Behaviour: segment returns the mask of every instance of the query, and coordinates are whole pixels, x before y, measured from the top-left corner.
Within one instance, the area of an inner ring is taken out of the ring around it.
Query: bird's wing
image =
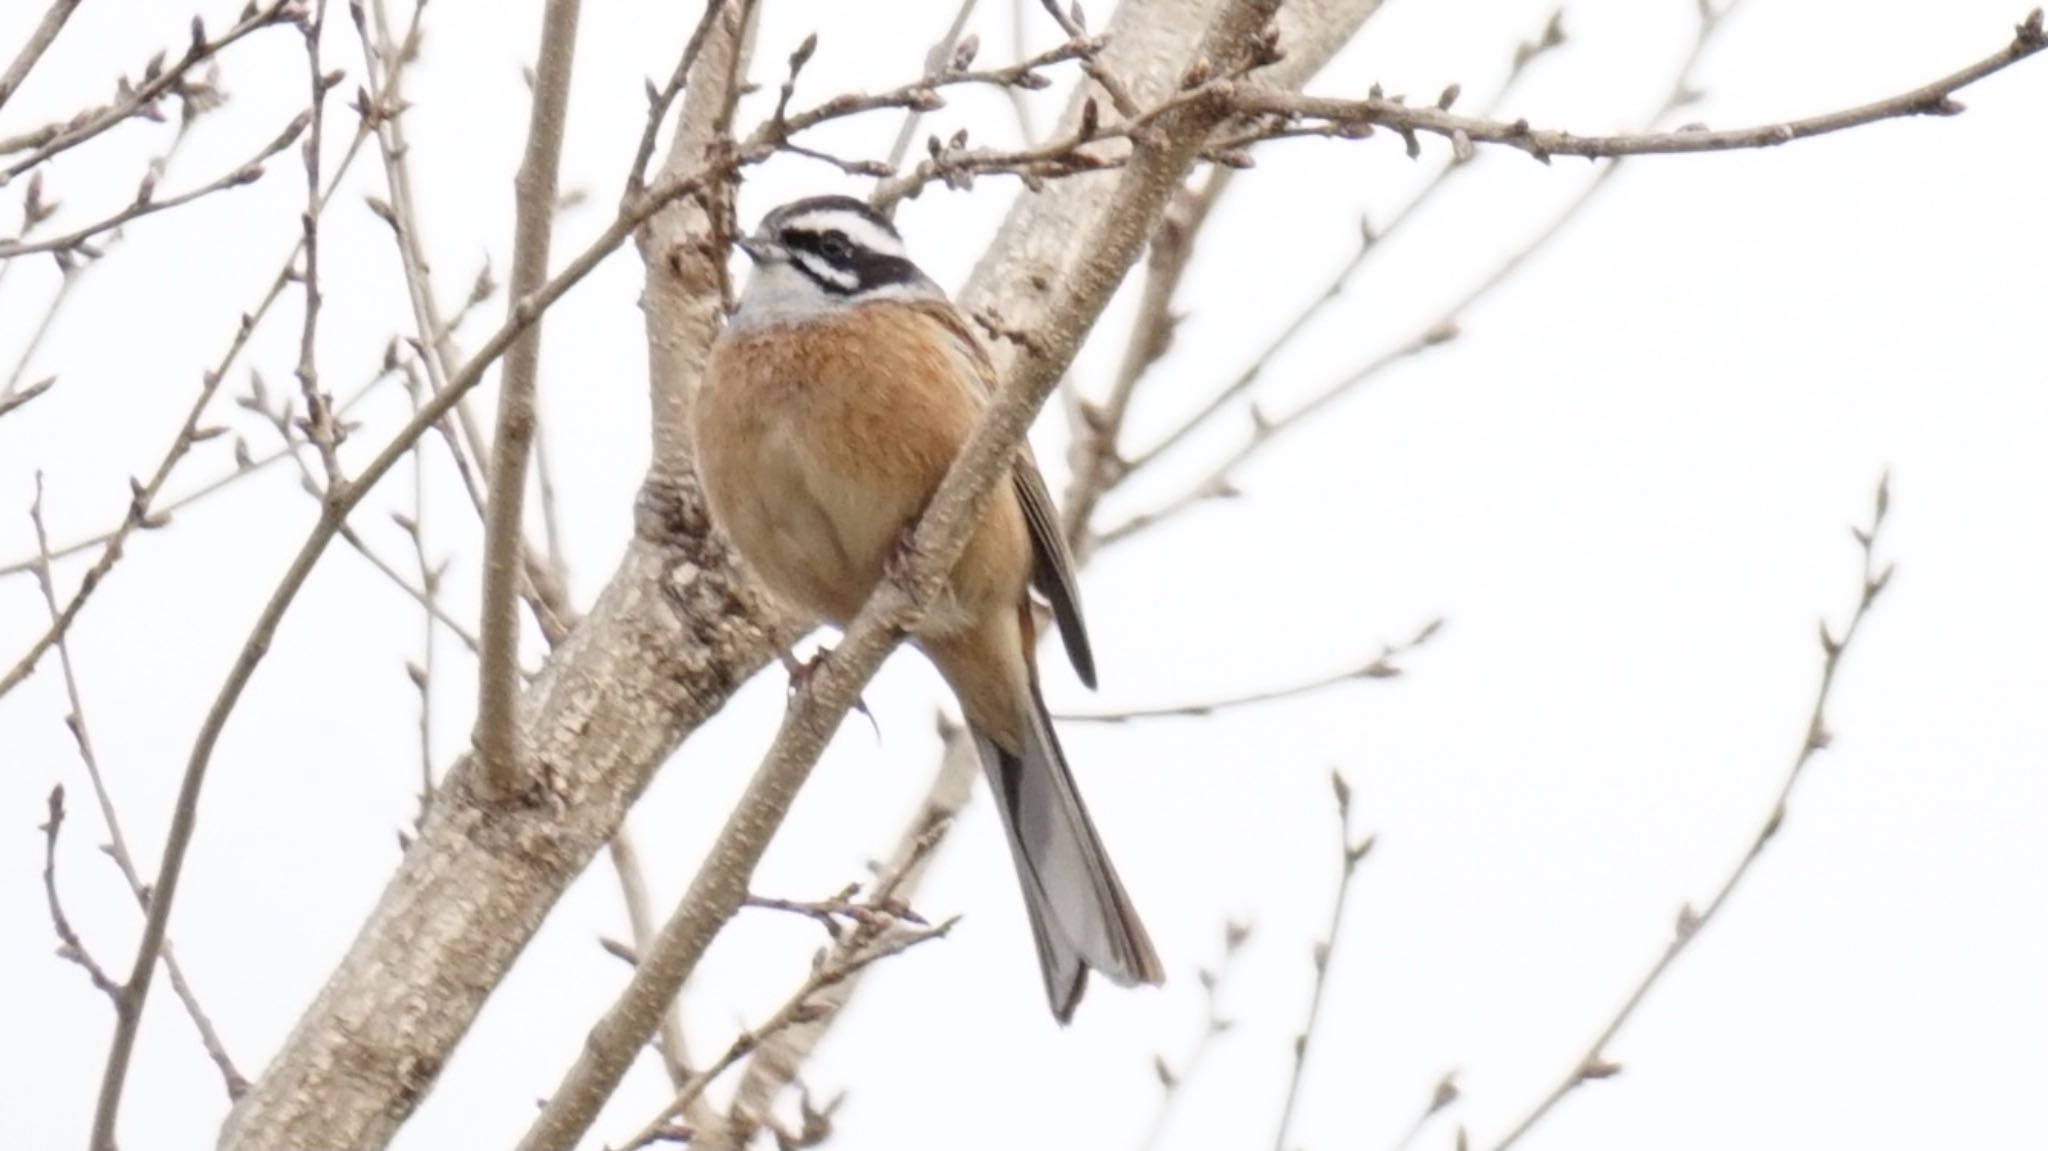
[[[1092,689],[1096,686],[1096,670],[1082,612],[1078,581],[1058,511],[1027,443],[1021,446],[1013,473],[1015,495],[1023,511],[1034,553],[1033,586],[1046,597],[1052,608],[1066,652],[1080,680]],[[943,300],[917,301],[919,310],[940,324],[955,341],[967,368],[962,383],[975,392],[978,408],[989,404],[996,381],[994,366],[982,344],[955,308]]]

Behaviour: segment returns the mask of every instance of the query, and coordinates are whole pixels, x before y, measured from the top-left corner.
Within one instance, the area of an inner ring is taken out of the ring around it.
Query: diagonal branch
[[[1623,1067],[1607,1058],[1606,1049],[1683,953],[1722,912],[1784,825],[1791,796],[1814,758],[1832,743],[1826,713],[1843,659],[1894,572],[1893,564],[1878,565],[1875,552],[1889,509],[1888,475],[1878,483],[1869,527],[1851,527],[1861,555],[1860,591],[1847,624],[1839,634],[1830,629],[1824,617],[1818,627],[1823,665],[1803,737],[1769,810],[1748,846],[1703,908],[1697,910],[1689,903],[1681,905],[1670,940],[1564,1078],[1496,1143],[1490,1151],[1508,1151],[1569,1095],[1583,1085],[1619,1074]]]
[[[52,4],[4,73],[0,73],[0,107],[4,107],[11,97],[19,88],[80,5],[83,0],[53,0]]]

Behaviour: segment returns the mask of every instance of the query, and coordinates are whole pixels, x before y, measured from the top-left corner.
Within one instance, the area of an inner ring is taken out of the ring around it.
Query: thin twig
[[[138,114],[161,98],[182,90],[192,69],[208,61],[242,39],[266,28],[291,23],[300,17],[302,0],[275,0],[259,9],[246,10],[240,19],[219,37],[207,39],[203,26],[195,22],[192,39],[184,53],[166,64],[161,53],[145,69],[145,78],[140,84],[122,84],[119,99],[109,106],[21,135],[0,139],[0,156],[29,150],[29,155],[0,171],[0,187],[59,154],[88,141]]]
[[[1833,742],[1825,715],[1843,659],[1894,572],[1894,564],[1878,565],[1875,551],[1889,511],[1888,475],[1878,483],[1868,528],[1851,527],[1861,555],[1860,592],[1845,628],[1837,635],[1823,618],[1818,628],[1823,659],[1819,680],[1801,742],[1757,833],[1702,910],[1687,902],[1680,907],[1672,934],[1658,958],[1640,978],[1563,1079],[1497,1142],[1490,1151],[1508,1151],[1551,1112],[1561,1101],[1584,1084],[1618,1075],[1623,1067],[1606,1056],[1607,1049],[1683,953],[1720,914],[1785,824],[1792,795],[1812,760]]]
[[[1874,102],[1806,118],[1744,128],[1716,130],[1690,126],[1672,132],[1582,137],[1565,131],[1535,129],[1525,120],[1503,121],[1457,115],[1442,108],[1411,105],[1377,94],[1362,100],[1333,99],[1245,86],[1236,96],[1237,107],[1245,114],[1276,117],[1287,126],[1276,131],[1269,126],[1248,134],[1246,142],[1300,135],[1354,136],[1382,127],[1406,138],[1414,148],[1416,135],[1427,134],[1447,138],[1460,153],[1481,142],[1516,148],[1542,161],[1559,155],[1592,158],[1648,154],[1685,154],[1764,148],[1904,117],[1956,115],[1964,110],[1955,93],[2048,48],[2048,33],[2040,8],[2024,17],[2005,46],[1976,62],[1912,90]]]
[[[1293,1045],[1293,1064],[1273,1144],[1273,1151],[1285,1151],[1312,1045],[1320,1021],[1335,946],[1340,938],[1352,883],[1359,866],[1372,850],[1375,840],[1371,834],[1354,843],[1350,837],[1351,788],[1340,772],[1333,770],[1331,777],[1339,822],[1340,874],[1325,936],[1313,948],[1314,981],[1307,1018]]]
[[[976,43],[971,41],[956,57],[956,50],[961,44],[961,36],[977,5],[979,0],[962,0],[946,31],[927,53],[925,60],[925,75],[937,77],[950,63],[955,70],[965,69],[972,60]],[[896,137],[887,155],[886,166],[892,171],[900,167],[906,158],[924,114],[923,109],[912,107],[906,111]]]
[[[1284,686],[1192,703],[1125,709],[1112,712],[1064,713],[1056,717],[1062,722],[1113,724],[1156,718],[1202,718],[1233,710],[1311,695],[1334,686],[1364,680],[1392,679],[1405,674],[1397,661],[1425,644],[1441,630],[1442,619],[1429,622],[1408,640],[1382,646],[1380,653],[1368,662],[1339,672]]]
[[[1235,1023],[1222,1013],[1219,1002],[1221,987],[1235,968],[1237,959],[1253,929],[1247,924],[1229,920],[1223,927],[1220,958],[1213,966],[1203,968],[1197,973],[1203,992],[1204,1011],[1201,1029],[1191,1041],[1187,1050],[1177,1062],[1169,1064],[1164,1055],[1154,1055],[1154,1069],[1162,1088],[1161,1096],[1135,1151],[1155,1151],[1179,1103],[1188,1096],[1186,1087],[1223,1035],[1234,1028]]]
[[[1342,296],[1354,276],[1428,205],[1434,203],[1458,173],[1474,169],[1470,158],[1452,157],[1382,224],[1376,227],[1368,220],[1360,221],[1359,240],[1351,258],[1333,274],[1321,293],[1294,315],[1250,360],[1247,366],[1203,405],[1144,450],[1129,457],[1115,473],[1119,481],[1142,470],[1202,428],[1220,411],[1247,391],[1261,378],[1266,366]],[[1507,75],[1481,115],[1491,117],[1504,107],[1534,62],[1566,43],[1560,15],[1553,12],[1540,35],[1519,45],[1512,56]]]
[[[1433,1119],[1452,1105],[1460,1098],[1461,1092],[1457,1085],[1455,1072],[1444,1072],[1434,1087],[1430,1098],[1409,1125],[1390,1147],[1390,1151],[1407,1151],[1427,1128]],[[1458,1146],[1464,1147],[1463,1131]]]
[[[958,921],[958,915],[931,927],[896,901],[896,885],[929,854],[939,837],[929,833],[906,863],[878,884],[871,899],[848,906],[845,913],[856,924],[816,963],[807,978],[767,1022],[752,1031],[742,1032],[719,1059],[683,1084],[669,1103],[622,1147],[622,1151],[634,1151],[673,1136],[672,1121],[700,1101],[704,1090],[716,1078],[759,1048],[762,1042],[787,1028],[815,1020],[819,1012],[831,1009],[815,1000],[820,993],[868,967],[917,945],[946,936]]]
[[[119,1012],[124,999],[123,990],[90,953],[66,915],[59,896],[55,872],[58,841],[65,815],[63,786],[54,785],[48,797],[46,821],[37,828],[45,837],[45,858],[42,876],[49,915],[60,945],[57,953],[59,957],[80,967],[87,975],[94,987],[107,995]]]
[[[717,17],[729,0],[706,0],[703,10],[667,83],[657,91],[648,83],[649,110],[635,154],[629,166],[627,183],[623,201],[630,202],[644,192],[647,167],[651,161],[659,135],[659,131],[669,109],[683,89]]]
[[[66,719],[109,836],[106,848],[139,907],[146,910],[150,896],[129,849],[90,735],[80,688],[68,642],[60,639],[56,649],[69,708]],[[168,939],[161,954],[175,994],[198,1032],[203,1048],[220,1073],[230,1100],[238,1099],[250,1084],[235,1066],[211,1020],[198,1001]],[[30,516],[39,554],[37,581],[51,619],[60,614],[52,577],[47,529],[42,514],[43,479],[38,472]],[[51,823],[47,832],[53,865],[57,823],[62,819],[61,788],[52,793]],[[57,907],[53,873],[46,871],[45,878],[53,914],[60,921],[60,936],[64,935],[60,911]]]
[[[48,377],[10,395],[0,396],[0,418],[7,415],[48,391],[55,383],[55,377]]]
[[[285,429],[288,435],[284,444],[259,456],[249,454],[245,444],[237,440],[236,467],[177,497],[152,506],[152,517],[158,521],[170,520],[178,512],[293,455],[304,439],[286,420]],[[61,560],[105,544],[122,530],[117,526],[51,549],[50,560]],[[348,396],[336,408],[336,416],[345,416],[394,373],[381,370]],[[42,558],[34,554],[0,565],[0,578],[35,573]],[[43,381],[23,394],[44,390],[52,381]]]
[[[633,947],[636,956],[647,946],[656,929],[645,874],[629,830],[622,826],[608,844],[609,855],[618,877],[632,935]],[[679,997],[664,1012],[658,1037],[658,1050],[672,1086],[680,1092],[694,1077],[683,1032]],[[692,1100],[685,1114],[694,1125],[700,1125],[709,1112],[699,1099]]]

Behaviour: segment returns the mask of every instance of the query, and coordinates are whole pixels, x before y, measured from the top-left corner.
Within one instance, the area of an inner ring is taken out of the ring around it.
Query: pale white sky
[[[1883,469],[1893,472],[1895,584],[1850,657],[1831,717],[1836,734],[1750,884],[1608,1052],[1627,1071],[1571,1100],[1524,1144],[1540,1149],[2036,1145],[2048,1129],[2048,970],[2042,493],[2048,491],[2042,358],[2048,62],[2034,61],[1966,93],[1963,118],[1890,124],[1763,153],[1633,160],[1595,208],[1464,322],[1462,339],[1394,369],[1238,475],[1245,493],[1102,556],[1085,576],[1104,689],[1094,699],[1054,668],[1055,708],[1178,703],[1344,668],[1441,613],[1448,627],[1402,678],[1224,716],[1065,732],[1086,795],[1171,973],[1156,993],[1097,987],[1066,1032],[1047,1019],[1006,851],[984,805],[971,809],[918,906],[967,916],[953,938],[888,964],[808,1074],[819,1095],[849,1088],[834,1147],[1130,1147],[1155,1110],[1154,1051],[1178,1055],[1200,1021],[1198,980],[1228,916],[1256,925],[1222,1000],[1238,1027],[1210,1053],[1162,1144],[1180,1151],[1269,1146],[1336,874],[1329,769],[1354,781],[1356,830],[1381,836],[1357,883],[1293,1144],[1386,1147],[1451,1067],[1467,1093],[1453,1115],[1484,1146],[1548,1090],[1663,946],[1681,901],[1702,901],[1752,837],[1801,738],[1819,664],[1815,618],[1845,619],[1858,576],[1851,537]],[[356,555],[337,547],[320,566],[220,747],[171,934],[242,1069],[259,1072],[390,876],[416,784],[418,613]],[[289,159],[258,185],[139,226],[66,311],[31,375],[58,374],[57,390],[0,422],[0,562],[33,550],[26,512],[38,468],[60,542],[113,523],[294,234],[303,175]],[[133,844],[151,870],[190,739],[260,604],[315,512],[283,469],[244,482],[135,543],[74,634],[90,723]],[[10,1148],[81,1146],[111,1014],[77,969],[56,960],[40,888],[42,797],[60,780],[72,796],[61,874],[72,917],[108,965],[125,971],[138,917],[104,858],[52,662],[0,711],[0,1112]],[[1272,148],[1222,207],[1182,296],[1190,320],[1132,416],[1139,445],[1224,381],[1348,256],[1358,212],[1386,217],[1429,170],[1378,140]],[[1699,117],[1719,127],[1812,113],[1914,87],[2002,45],[2025,6],[1993,0],[1748,0],[1705,61]],[[426,55],[409,85],[420,205],[444,296],[457,300],[486,253],[503,269],[537,3],[433,6]],[[565,899],[397,1143],[410,1150],[512,1143],[626,975],[593,941],[626,932],[613,877],[601,863]],[[648,439],[636,259],[623,253],[550,315],[541,387],[578,600],[587,603],[622,548]],[[1279,408],[1413,332],[1575,191],[1587,167],[1493,155],[1384,251],[1336,310],[1268,370],[1263,398]],[[869,691],[884,737],[856,722],[830,752],[756,880],[762,894],[821,897],[890,845],[932,768],[935,676],[905,655]],[[1565,10],[1573,43],[1526,82],[1512,108],[1542,126],[1620,130],[1658,102],[1692,30],[1690,0],[1582,0]],[[557,235],[560,254],[601,229],[641,126],[642,76],[667,74],[695,5],[586,4],[565,182],[591,193]],[[1316,87],[1434,93],[1455,79],[1475,109],[1549,9],[1524,0],[1394,1]],[[674,898],[771,735],[783,689],[775,673],[748,687],[660,776],[632,819],[661,904]],[[407,317],[388,234],[359,198],[382,184],[369,155],[326,224],[322,373],[336,392],[367,378]],[[822,43],[798,99],[911,76],[953,0],[890,6],[767,3],[759,80],[813,27]],[[820,941],[814,926],[752,912],[719,940],[688,991],[686,1013],[700,1051],[780,1002]],[[103,92],[113,67],[181,42],[190,6],[88,3],[0,125],[11,132]],[[124,1117],[129,1148],[207,1145],[226,1102],[167,986],[157,984]],[[303,96],[303,59],[275,33],[227,58],[233,105],[204,123],[165,185],[177,188],[255,151]],[[959,284],[1014,191],[989,180],[970,195],[932,191],[900,214],[913,252],[943,283]],[[122,203],[154,138],[130,129],[52,173],[50,191],[83,217]],[[473,604],[478,530],[440,453],[429,467],[428,530],[461,610]],[[465,744],[473,705],[471,668],[444,636],[433,729],[441,767]],[[1229,423],[1105,508],[1106,523],[1164,501],[1244,431]],[[826,167],[790,160],[749,178],[744,220],[795,194],[863,189]],[[9,364],[56,276],[27,260],[0,287],[0,350]],[[8,664],[44,624],[32,580],[0,577],[0,656]],[[590,1147],[635,1130],[666,1095],[645,1061],[592,1133]],[[292,303],[261,332],[248,362],[287,392],[299,325]],[[965,96],[930,122],[1002,141],[1014,130],[999,98]],[[411,504],[406,468],[356,520],[385,557],[411,565],[384,512]],[[338,2],[328,60],[352,74],[330,109],[338,146],[361,61]],[[383,388],[349,457],[360,462],[404,412],[403,393]],[[833,133],[834,146],[879,156],[897,124],[884,116]],[[1008,57],[1009,4],[988,0],[978,21],[987,61]],[[232,465],[227,439],[202,447],[172,487],[183,492]],[[1089,347],[1077,376],[1098,389],[1121,348],[1110,338]],[[265,449],[262,422],[222,401],[216,416]],[[10,51],[43,5],[0,11]],[[1063,460],[1058,417],[1039,427],[1042,459]]]

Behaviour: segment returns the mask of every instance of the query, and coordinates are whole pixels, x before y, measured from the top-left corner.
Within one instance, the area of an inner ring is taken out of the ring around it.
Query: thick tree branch
[[[524,499],[536,421],[536,388],[543,317],[534,314],[507,351],[501,380],[485,522],[478,713],[475,748],[483,797],[487,802],[508,802],[526,792],[530,784],[530,766],[521,761],[517,716],[520,687],[518,590],[524,571]],[[544,12],[525,157],[515,182],[517,206],[509,308],[521,308],[546,279],[557,196],[559,170],[581,0],[548,0]]]

